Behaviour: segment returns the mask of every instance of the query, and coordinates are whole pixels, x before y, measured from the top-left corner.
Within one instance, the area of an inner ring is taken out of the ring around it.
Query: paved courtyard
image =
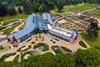
[[[47,52],[53,52],[52,48],[50,47],[53,46],[61,46],[65,47],[69,49],[73,52],[77,51],[79,48],[84,48],[79,45],[79,41],[81,41],[81,39],[78,35],[77,41],[76,39],[73,43],[69,43],[64,41],[60,39],[57,39],[50,35],[46,34],[42,33],[44,34],[40,34],[34,35],[30,38],[23,42],[18,45],[18,47],[12,47],[10,50],[0,53],[0,57],[6,54],[17,52],[17,50],[23,46],[28,45],[32,45],[33,46],[35,45],[31,43],[34,42],[36,43],[34,44],[42,42],[40,43],[47,43],[48,46],[49,44],[49,50],[47,51],[39,51],[32,48],[32,49],[29,50],[34,50],[38,52],[40,53],[38,54],[43,54]],[[1,42],[0,45],[6,46],[10,45],[8,46],[13,46],[6,41],[8,40]]]

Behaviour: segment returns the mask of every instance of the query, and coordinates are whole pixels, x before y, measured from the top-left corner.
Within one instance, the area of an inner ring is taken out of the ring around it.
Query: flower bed
[[[62,49],[67,52],[73,52],[71,50],[62,46],[61,47]]]
[[[0,49],[0,53],[3,52],[7,51],[8,50],[12,48],[10,46],[2,47],[1,45]]]
[[[17,53],[9,53],[11,54],[7,54],[3,56],[0,58],[0,62],[4,61],[5,58],[15,55]]]
[[[82,41],[79,42],[80,46],[81,46],[85,48],[87,48],[86,44]]]
[[[23,46],[16,51],[19,52],[20,52],[22,48],[26,47],[24,46]]]
[[[27,46],[26,47],[26,48],[20,51],[26,51],[30,49],[31,49],[31,45]]]

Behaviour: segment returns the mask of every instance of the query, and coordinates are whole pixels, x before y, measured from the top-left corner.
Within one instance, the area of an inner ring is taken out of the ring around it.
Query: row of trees
[[[89,49],[83,50],[81,49],[77,51],[74,55],[62,54],[63,53],[56,55],[56,56],[50,53],[44,54],[45,55],[33,56],[29,57],[29,59],[27,60],[23,60],[23,61],[19,63],[14,61],[13,62],[9,62],[7,63],[1,62],[0,67],[99,67],[100,63],[100,51],[99,53],[96,49],[90,48]]]
[[[15,7],[8,6],[0,3],[0,16],[3,17],[1,16],[12,15],[16,15],[18,13],[22,13],[22,11],[21,7],[18,7],[17,11],[15,8]]]
[[[57,8],[59,12],[60,10],[61,12],[61,8],[62,10],[64,6],[67,5],[73,4],[86,3],[95,3],[100,4],[100,0],[0,0],[0,16],[3,16],[7,14],[12,14],[10,15],[16,14],[16,11],[14,7],[22,6],[24,10],[23,12],[28,13],[32,13],[33,11],[36,12],[41,12],[48,11],[52,9]],[[21,11],[20,7],[19,10]]]
[[[90,22],[90,24],[87,30],[86,31],[86,37],[91,40],[95,40],[98,36],[99,29],[98,24],[99,23],[96,19],[90,18],[91,19],[87,22]]]

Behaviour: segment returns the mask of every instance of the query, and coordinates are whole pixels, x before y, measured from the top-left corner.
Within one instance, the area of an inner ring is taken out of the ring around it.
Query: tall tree
[[[88,32],[86,34],[88,38],[93,40],[98,37],[98,33],[99,29],[98,25],[98,21],[92,18],[91,17],[89,21],[90,23],[90,24],[86,32]]]
[[[59,12],[63,9],[65,2],[65,0],[56,0],[56,2],[55,3],[57,8]]]
[[[96,49],[90,48],[87,49],[83,50],[85,49],[80,49],[76,52],[75,57],[76,63],[76,67],[99,67],[100,61],[100,51],[99,53]]]

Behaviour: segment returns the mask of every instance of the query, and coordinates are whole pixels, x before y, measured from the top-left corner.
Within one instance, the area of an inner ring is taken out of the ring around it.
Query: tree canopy
[[[76,52],[75,56],[76,66],[79,67],[98,67],[100,64],[100,52],[95,49],[91,48],[84,50],[81,49]]]
[[[89,3],[100,4],[100,0],[0,0],[0,16],[11,15],[17,14],[16,13],[15,8],[21,6],[23,7],[23,12],[28,13],[32,13],[33,11],[36,12],[48,12],[53,9],[56,8],[59,10],[57,11],[61,11],[61,8],[62,10],[64,6],[67,5],[75,4],[84,3]],[[9,8],[10,6],[10,10]],[[12,13],[9,13],[10,12]]]

